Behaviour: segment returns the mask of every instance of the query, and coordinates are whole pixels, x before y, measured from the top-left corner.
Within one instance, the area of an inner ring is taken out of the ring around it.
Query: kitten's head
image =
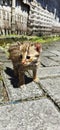
[[[10,58],[11,60],[18,63],[22,65],[26,65],[25,66],[30,64],[34,62],[34,61],[38,62],[37,61],[40,55],[40,53],[42,49],[42,48],[41,44],[37,43],[21,43],[21,45],[18,41],[17,43],[9,47],[11,48],[9,48]]]
[[[41,44],[37,43],[26,43],[28,44],[24,44],[20,46],[20,49],[19,60],[22,65],[28,65],[36,61],[36,63],[40,55],[41,50],[42,52],[42,48]]]

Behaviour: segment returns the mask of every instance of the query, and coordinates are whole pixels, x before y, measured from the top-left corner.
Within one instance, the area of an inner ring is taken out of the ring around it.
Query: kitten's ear
[[[17,42],[16,42],[19,48],[19,50],[21,50],[21,46],[20,48],[21,44],[18,40]]]
[[[18,41],[17,40],[17,45],[21,45],[22,44]]]
[[[38,52],[42,52],[42,45],[40,43],[36,43],[35,45],[37,53]]]

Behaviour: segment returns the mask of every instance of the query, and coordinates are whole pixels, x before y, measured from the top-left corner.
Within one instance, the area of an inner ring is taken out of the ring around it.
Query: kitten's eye
[[[39,57],[39,55],[35,55],[35,57]]]
[[[22,54],[18,57],[20,57],[21,60],[22,58]]]
[[[30,59],[30,56],[25,57],[28,59]]]

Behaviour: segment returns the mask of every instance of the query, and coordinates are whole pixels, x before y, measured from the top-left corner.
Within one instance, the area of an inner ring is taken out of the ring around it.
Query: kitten
[[[23,43],[17,42],[17,43],[10,46],[8,52],[9,50],[10,56],[8,57],[12,60],[14,71],[15,76],[18,76],[19,78],[19,86],[23,85],[24,83],[25,85],[25,78],[24,77],[25,71],[30,70],[34,71],[33,72],[33,80],[36,81],[37,81],[37,68],[39,61],[40,52],[42,51],[42,47],[41,44],[37,43]]]

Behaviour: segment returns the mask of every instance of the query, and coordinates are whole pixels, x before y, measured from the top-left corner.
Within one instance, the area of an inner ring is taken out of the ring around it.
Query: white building
[[[0,0],[0,35],[3,34],[3,35],[5,34],[9,34],[13,33],[20,34],[40,35],[45,34],[43,35],[47,34],[56,33],[60,33],[60,27],[59,18],[54,16],[57,14],[56,13],[56,10],[54,14],[53,13],[48,11],[46,7],[46,9],[43,9],[41,5],[39,5],[41,4],[36,1],[38,0]]]

